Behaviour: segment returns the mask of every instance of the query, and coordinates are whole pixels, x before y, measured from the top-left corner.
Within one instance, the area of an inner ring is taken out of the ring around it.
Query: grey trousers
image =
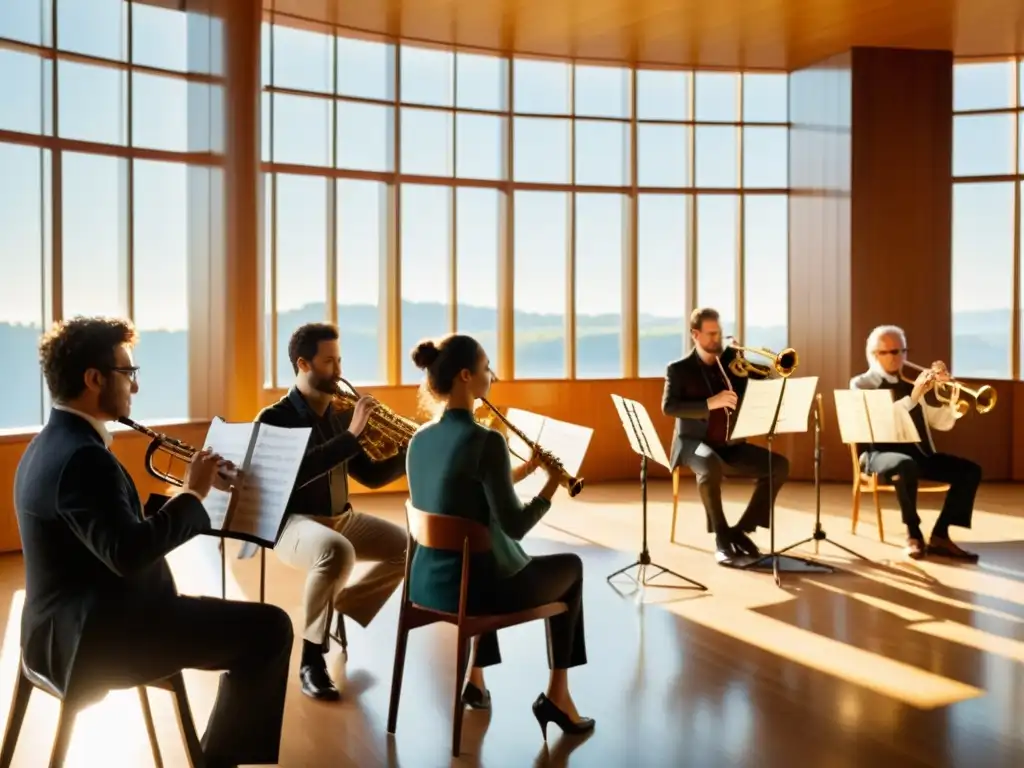
[[[308,571],[304,592],[303,638],[313,643],[321,644],[326,642],[331,609],[350,617],[364,627],[374,618],[401,582],[404,575],[407,543],[406,529],[378,517],[350,510],[336,517],[293,515],[287,521],[274,551],[283,562],[297,569]],[[370,561],[376,563],[357,583],[348,586],[348,580],[357,561]]]

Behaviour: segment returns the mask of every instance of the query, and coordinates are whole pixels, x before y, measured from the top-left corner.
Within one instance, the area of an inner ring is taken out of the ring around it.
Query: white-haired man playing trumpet
[[[906,361],[907,343],[904,331],[897,326],[884,325],[875,328],[868,337],[866,351],[869,370],[851,379],[850,389],[890,389],[894,391],[895,406],[908,411],[922,439],[917,443],[875,444],[858,445],[861,467],[865,472],[878,473],[885,482],[893,484],[908,533],[907,552],[911,558],[919,559],[929,554],[976,562],[979,557],[958,547],[949,537],[949,528],[956,525],[970,529],[975,496],[982,477],[981,466],[965,458],[936,452],[930,430],[949,431],[956,424],[957,416],[952,404],[939,403],[933,392],[935,385],[951,378],[945,363],[936,360],[928,370],[921,371],[912,385],[899,374]],[[949,483],[950,488],[926,546],[917,509],[917,492],[920,479]]]

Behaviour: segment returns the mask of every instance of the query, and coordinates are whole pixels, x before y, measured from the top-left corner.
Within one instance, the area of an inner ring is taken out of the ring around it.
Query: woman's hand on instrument
[[[364,396],[359,398],[354,407],[352,419],[348,429],[353,435],[358,436],[362,432],[366,425],[371,414],[377,405],[377,401],[372,396]]]
[[[709,410],[714,410],[722,408],[736,409],[738,402],[738,398],[735,392],[731,390],[723,390],[723,391],[707,399],[707,403]]]

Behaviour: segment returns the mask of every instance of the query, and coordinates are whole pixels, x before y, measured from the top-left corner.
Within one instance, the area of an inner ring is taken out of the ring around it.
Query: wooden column
[[[822,480],[851,480],[850,450],[840,442],[832,392],[847,387],[852,376],[866,369],[865,340],[874,326],[891,322],[906,330],[912,358],[922,363],[951,358],[951,254],[952,56],[950,52],[857,48],[790,75],[790,163],[792,194],[790,209],[790,342],[801,355],[800,375],[819,375],[824,408]],[[789,449],[795,478],[813,478],[812,433],[793,439]]]
[[[198,151],[210,151],[219,162],[211,169],[195,169],[190,184],[191,301],[190,316],[191,414],[195,419],[219,416],[230,421],[251,420],[258,411],[261,382],[259,369],[260,349],[259,275],[262,268],[260,227],[263,202],[260,168],[260,4],[217,0],[201,0],[194,5],[204,7],[190,19],[190,55],[205,55],[211,73],[224,79],[190,99],[190,140]],[[211,24],[207,14],[213,15],[221,23]]]

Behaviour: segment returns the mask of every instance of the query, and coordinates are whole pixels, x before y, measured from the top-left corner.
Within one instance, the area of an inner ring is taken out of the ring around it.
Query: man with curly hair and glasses
[[[146,516],[133,480],[110,449],[112,438],[105,424],[130,415],[132,396],[140,390],[132,357],[136,334],[131,322],[122,319],[77,317],[58,324],[40,341],[40,362],[54,404],[44,427],[26,449],[15,476],[15,505],[22,542],[26,581],[20,645],[25,666],[65,694],[71,687],[88,699],[100,699],[110,688],[129,688],[156,681],[188,668],[224,671],[202,745],[208,767],[277,763],[293,632],[289,616],[276,606],[179,595],[165,555],[197,535],[210,530],[210,520],[203,502],[212,487],[230,491],[235,468],[207,447],[190,461],[180,493]]]

